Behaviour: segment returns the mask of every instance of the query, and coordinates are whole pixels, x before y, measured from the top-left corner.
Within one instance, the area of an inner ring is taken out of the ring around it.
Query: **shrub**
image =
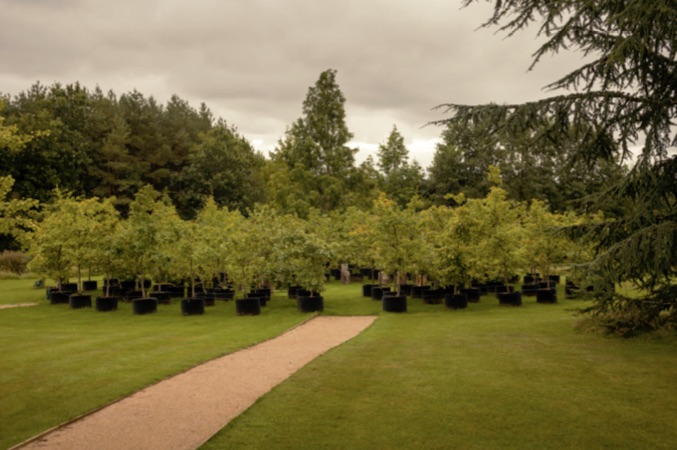
[[[0,255],[0,271],[5,272],[10,272],[19,275],[24,274],[27,270],[27,265],[29,261],[29,257],[21,251],[3,251]]]

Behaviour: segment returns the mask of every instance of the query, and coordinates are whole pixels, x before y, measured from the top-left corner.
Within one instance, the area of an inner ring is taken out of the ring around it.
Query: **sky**
[[[39,81],[43,85],[76,83],[121,95],[134,89],[165,104],[174,93],[197,109],[203,101],[217,117],[226,120],[264,154],[275,147],[287,128],[302,115],[302,104],[308,90],[326,69],[336,69],[336,79],[346,99],[346,122],[355,139],[350,144],[360,149],[355,159],[360,163],[386,141],[394,125],[403,137],[411,159],[417,160],[424,168],[430,166],[442,128],[428,124],[445,116],[435,106],[445,103],[479,104],[524,102],[552,95],[542,88],[581,64],[581,55],[563,54],[545,59],[529,72],[531,57],[540,44],[534,29],[509,38],[493,29],[479,28],[492,12],[491,3],[480,2],[464,9],[459,0],[0,0],[0,93],[14,96]]]

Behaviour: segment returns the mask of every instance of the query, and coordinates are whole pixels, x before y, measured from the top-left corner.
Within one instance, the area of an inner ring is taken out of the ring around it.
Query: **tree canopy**
[[[532,66],[542,62],[545,56],[563,51],[580,51],[586,58],[580,66],[546,87],[555,94],[544,99],[518,104],[465,105],[452,103],[439,106],[451,116],[437,123],[447,125],[471,126],[478,123],[492,123],[501,132],[514,137],[529,133],[534,140],[554,145],[559,152],[574,142],[572,157],[592,164],[598,160],[634,161],[628,174],[598,201],[598,207],[618,212],[592,230],[598,245],[598,258],[588,268],[603,278],[618,281],[632,281],[650,291],[647,300],[638,302],[619,302],[611,295],[599,297],[596,312],[621,313],[628,303],[640,310],[641,321],[651,323],[658,315],[676,323],[677,316],[661,314],[677,305],[677,288],[674,284],[677,267],[677,155],[668,151],[677,145],[674,121],[677,111],[677,10],[672,0],[602,1],[575,0],[564,2],[543,2],[539,0],[493,0],[494,10],[484,27],[496,27],[509,36],[523,30],[536,28],[545,41],[534,54]],[[466,7],[478,0],[464,0]]]

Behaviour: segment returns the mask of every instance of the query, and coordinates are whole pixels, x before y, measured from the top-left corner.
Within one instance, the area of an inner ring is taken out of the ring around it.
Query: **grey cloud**
[[[38,79],[45,83],[79,81],[91,87],[97,84],[120,94],[134,88],[163,102],[175,93],[197,106],[202,101],[252,140],[261,140],[265,146],[275,145],[287,126],[301,115],[301,104],[309,88],[325,68],[338,69],[338,81],[347,99],[348,122],[356,137],[374,145],[384,140],[395,123],[407,139],[431,139],[439,135],[440,130],[422,125],[441,116],[430,108],[444,102],[474,103],[491,101],[504,102],[523,101],[544,95],[540,88],[562,74],[562,67],[580,62],[577,56],[567,56],[556,64],[543,64],[527,74],[531,54],[537,47],[533,34],[521,34],[505,41],[490,30],[473,31],[489,16],[491,6],[483,3],[460,10],[460,0],[346,0],[338,2],[303,0],[204,0],[192,2],[178,0],[108,1],[99,0],[58,2],[13,0],[5,3],[0,20],[0,92],[13,93],[23,79],[22,91]]]

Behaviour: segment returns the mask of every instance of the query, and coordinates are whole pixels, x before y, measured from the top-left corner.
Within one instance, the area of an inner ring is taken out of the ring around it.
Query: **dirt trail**
[[[373,323],[376,317],[328,317],[320,316],[312,319],[276,338],[206,363],[147,388],[80,419],[45,434],[17,448],[26,449],[110,449],[142,450],[196,449],[235,417],[244,411],[260,397],[312,360],[332,348],[354,337]]]

